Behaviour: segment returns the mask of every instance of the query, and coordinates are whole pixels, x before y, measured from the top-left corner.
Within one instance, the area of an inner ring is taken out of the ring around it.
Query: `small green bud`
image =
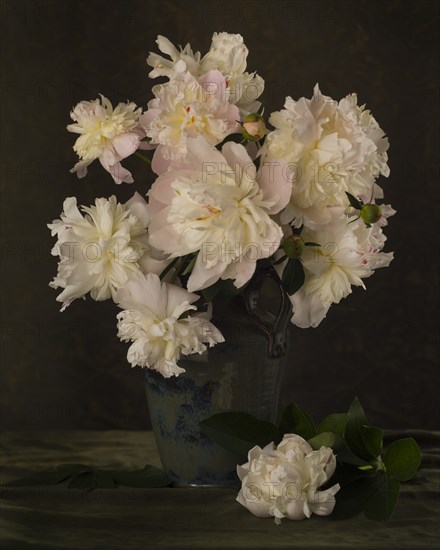
[[[373,204],[366,204],[360,209],[360,214],[363,220],[367,224],[372,224],[377,222],[382,216],[382,211],[379,205]]]
[[[263,138],[267,131],[266,126],[263,119],[261,115],[255,113],[251,113],[244,118],[242,126],[242,134],[245,139],[249,141],[258,141]]]
[[[305,245],[304,240],[298,235],[292,235],[286,238],[285,238],[282,244],[283,249],[288,258],[292,259],[296,259],[301,257],[304,251]]]

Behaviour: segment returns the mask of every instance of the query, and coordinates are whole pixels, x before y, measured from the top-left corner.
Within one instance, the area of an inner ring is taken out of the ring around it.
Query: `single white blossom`
[[[287,96],[284,110],[272,113],[269,121],[276,129],[269,133],[262,151],[262,165],[267,164],[272,170],[272,178],[265,181],[264,190],[269,192],[274,180],[282,179],[290,184],[291,199],[282,216],[283,223],[293,220],[296,226],[303,224],[310,226],[328,223],[339,216],[349,206],[346,191],[357,197],[375,195],[375,179],[381,174],[388,177],[387,154],[388,140],[370,112],[357,105],[357,97],[353,93],[338,103],[321,93],[317,84],[312,99],[301,98],[297,102]]]
[[[303,286],[294,294],[290,297],[293,307],[293,312],[292,322],[301,328],[316,327],[325,317],[331,305],[339,302],[350,294],[353,286],[365,287],[363,280],[373,274],[375,269],[388,266],[393,258],[393,253],[386,253],[382,252],[386,240],[379,222],[368,228],[362,219],[350,218],[344,216],[326,225],[317,227],[313,230],[305,228],[301,234],[305,242],[313,242],[321,246],[306,246],[301,257],[305,273],[305,281]],[[395,212],[389,207],[383,209],[388,217]],[[277,268],[282,271],[284,266]]]
[[[159,257],[155,259],[148,241],[147,227],[149,222],[149,216],[145,200],[137,193],[125,205],[118,203],[115,196],[96,199],[94,207],[81,206],[82,214],[78,208],[76,197],[69,197],[64,202],[61,218],[48,225],[53,237],[57,235],[58,239],[51,254],[60,258],[57,275],[49,285],[53,288],[60,288],[64,289],[56,300],[63,303],[61,312],[75,299],[83,297],[89,292],[93,299],[99,301],[114,297],[117,289],[126,284],[130,274],[140,271],[160,271],[167,265]]]
[[[294,434],[286,434],[277,449],[272,442],[262,449],[257,446],[249,451],[247,463],[236,468],[242,485],[236,500],[257,517],[265,518],[274,517],[277,524],[284,518],[298,520],[310,518],[313,513],[322,516],[328,515],[333,511],[335,504],[335,495],[341,487],[337,484],[326,490],[317,490],[330,479],[336,469],[336,459],[331,449],[324,446],[314,451],[304,439]]]
[[[123,182],[132,183],[133,179],[131,173],[120,165],[120,161],[134,153],[139,148],[141,138],[146,135],[139,123],[139,119],[142,109],[138,108],[133,102],[125,103],[120,103],[114,108],[108,99],[101,94],[101,101],[97,99],[93,101],[82,101],[76,105],[71,113],[71,117],[74,123],[67,126],[68,131],[79,134],[73,148],[81,159],[70,172],[76,172],[80,179],[87,174],[87,168],[94,160],[98,159],[102,165],[112,176],[115,182],[119,184]]]
[[[156,180],[148,194],[152,218],[149,231],[152,245],[172,258],[194,253],[198,253],[187,287],[191,291],[201,290],[213,284],[220,278],[233,280],[238,289],[249,281],[255,270],[257,260],[271,256],[278,247],[282,236],[282,228],[267,214],[275,201],[264,200],[257,179],[256,168],[243,146],[230,142],[224,145],[221,153],[207,144],[201,137],[191,141],[188,147],[187,168],[164,173]]]
[[[150,53],[147,62],[154,69],[148,74],[152,79],[161,76],[167,76],[170,80],[179,79],[187,72],[197,78],[211,71],[218,71],[224,76],[225,80],[221,87],[224,99],[237,105],[244,112],[255,112],[261,104],[255,100],[262,94],[264,87],[264,81],[258,74],[246,72],[248,51],[240,34],[219,33],[214,32],[210,49],[202,58],[200,52],[194,53],[189,44],[179,50],[166,38],[158,35],[157,43],[160,51],[170,57],[171,60],[155,53]]]
[[[127,358],[132,366],[148,367],[159,372],[166,378],[179,375],[185,370],[177,365],[180,355],[201,354],[209,347],[224,341],[223,336],[203,313],[188,315],[188,312],[198,309],[192,304],[199,299],[198,295],[190,293],[184,289],[168,283],[162,283],[157,275],[151,273],[145,276],[140,273],[134,273],[124,286],[117,291],[117,304],[124,310],[118,314],[118,335],[121,340],[133,342],[128,351]]]

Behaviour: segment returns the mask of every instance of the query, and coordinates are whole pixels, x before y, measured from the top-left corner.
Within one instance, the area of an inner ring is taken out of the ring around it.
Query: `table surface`
[[[79,489],[68,489],[64,486],[19,488],[1,487],[0,549],[53,549],[131,550],[144,548],[159,549],[271,549],[316,548],[399,549],[437,548],[439,541],[440,432],[420,431],[386,433],[390,439],[411,435],[415,437],[422,449],[423,457],[421,474],[427,479],[423,482],[402,484],[401,497],[392,518],[386,522],[372,522],[361,516],[340,522],[314,516],[301,522],[284,521],[278,527],[271,519],[257,519],[235,501],[236,489],[134,489],[130,488],[102,489],[87,492]],[[35,433],[13,432],[1,434],[0,484],[4,484],[33,470],[52,468],[62,463],[94,464],[99,467],[139,469],[146,464],[160,465],[152,432],[102,431],[64,431]]]

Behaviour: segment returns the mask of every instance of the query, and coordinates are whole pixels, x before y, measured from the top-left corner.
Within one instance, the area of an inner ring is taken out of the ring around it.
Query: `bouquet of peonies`
[[[127,356],[131,365],[152,368],[169,377],[184,371],[177,365],[181,355],[199,353],[225,340],[210,320],[212,308],[209,302],[225,290],[241,293],[257,271],[273,265],[293,305],[292,323],[300,327],[317,327],[333,303],[339,303],[378,268],[388,266],[393,256],[382,251],[386,240],[383,230],[394,211],[389,205],[377,204],[384,196],[376,181],[380,175],[388,176],[387,154],[388,140],[369,110],[357,105],[357,94],[350,94],[338,102],[322,94],[317,84],[311,99],[286,97],[284,108],[267,116],[271,129],[266,126],[264,108],[259,100],[265,85],[259,74],[246,72],[248,51],[240,34],[214,33],[209,51],[203,57],[188,46],[178,49],[162,35],[156,41],[164,56],[151,52],[147,61],[152,68],[150,78],[165,77],[165,82],[152,87],[153,97],[144,111],[131,102],[118,104],[115,109],[107,98],[79,102],[70,114],[73,122],[66,129],[79,135],[73,147],[80,159],[71,171],[83,178],[89,164],[98,159],[117,184],[134,182],[132,175],[120,162],[132,154],[149,163],[157,177],[145,199],[138,192],[123,205],[114,197],[97,199],[93,206],[78,208],[76,198],[66,198],[60,218],[48,226],[58,240],[51,253],[59,258],[58,273],[49,286],[63,289],[57,298],[64,310],[73,300],[90,294],[95,301],[112,298],[122,310],[118,315],[118,337],[131,343]],[[202,295],[205,299],[198,312],[196,304]]]

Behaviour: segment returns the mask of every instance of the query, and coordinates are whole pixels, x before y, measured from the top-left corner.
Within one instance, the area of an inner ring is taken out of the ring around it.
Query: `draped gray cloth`
[[[439,525],[440,432],[417,431],[407,432],[387,431],[388,441],[410,435],[415,437],[422,449],[423,454],[421,474],[425,478],[423,482],[402,484],[401,497],[392,518],[386,522],[372,522],[361,516],[343,522],[315,516],[302,522],[283,521],[279,527],[270,519],[258,519],[237,503],[235,489],[140,489],[124,488],[87,491],[66,488],[66,486],[18,488],[1,487],[1,509],[0,546],[1,550],[54,549],[66,550],[159,549],[287,549],[297,548],[314,549],[352,548],[361,549],[405,549],[432,548],[437,546]],[[62,463],[94,464],[98,467],[137,469],[148,463],[160,466],[152,433],[136,431],[62,431],[39,433],[11,432],[1,435],[1,484],[5,483],[33,470],[52,468]]]

